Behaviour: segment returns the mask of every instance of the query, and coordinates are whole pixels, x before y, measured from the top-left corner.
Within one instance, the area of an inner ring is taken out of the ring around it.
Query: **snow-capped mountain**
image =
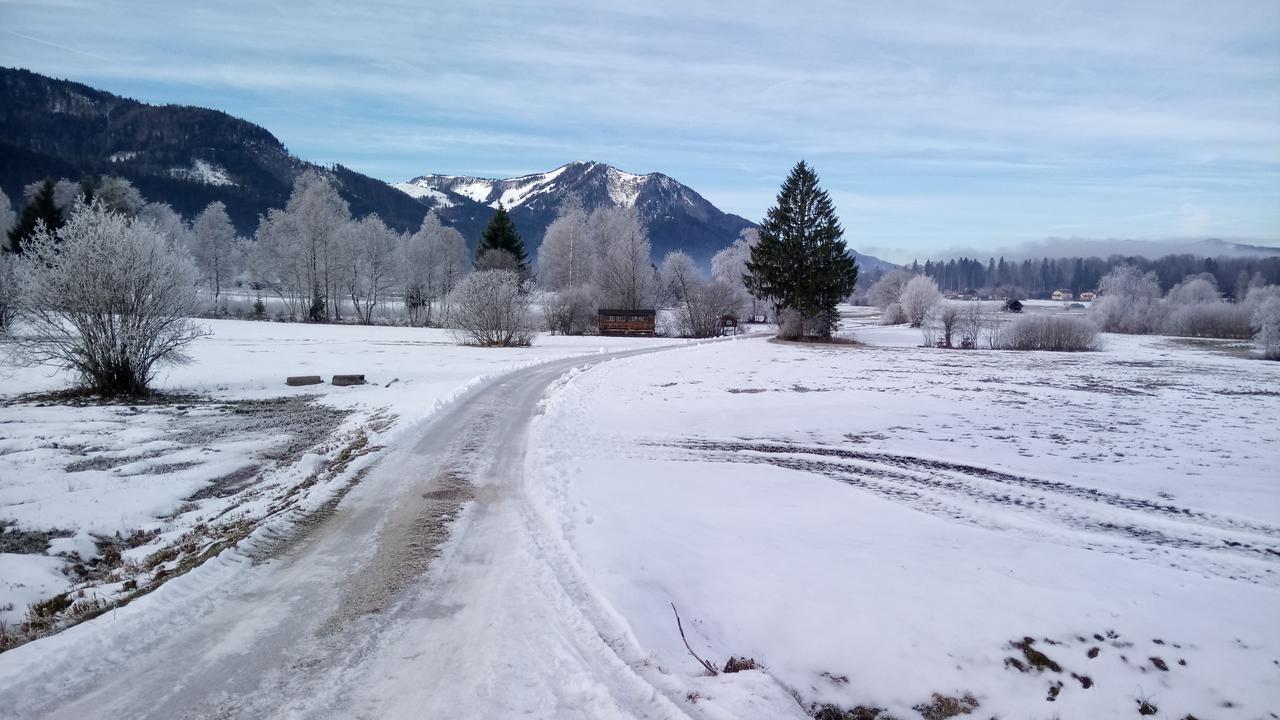
[[[661,173],[635,174],[598,162],[572,162],[548,172],[503,179],[440,175],[425,175],[393,186],[435,208],[447,222],[466,225],[470,215],[483,215],[500,203],[507,207],[531,250],[539,245],[546,227],[554,218],[558,207],[568,193],[578,193],[588,210],[603,206],[635,207],[648,227],[656,260],[670,250],[681,249],[703,262],[720,249],[732,242],[743,229],[754,226],[749,220],[721,211],[692,189]],[[477,213],[477,204],[485,209]]]

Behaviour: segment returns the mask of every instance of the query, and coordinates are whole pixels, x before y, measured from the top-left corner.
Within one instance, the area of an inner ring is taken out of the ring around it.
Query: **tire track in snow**
[[[1027,477],[983,467],[889,453],[878,453],[784,443],[698,440],[669,445],[701,455],[708,454],[721,461],[770,464],[778,467],[823,475],[929,513],[991,529],[1016,532],[1141,559],[1157,557],[1176,567],[1265,584],[1278,583],[1274,566],[1280,562],[1280,529],[1274,526],[1067,483]],[[1056,526],[1073,532],[1054,531]]]

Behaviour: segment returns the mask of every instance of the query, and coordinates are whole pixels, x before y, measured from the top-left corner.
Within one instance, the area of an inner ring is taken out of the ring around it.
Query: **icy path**
[[[635,352],[553,362],[504,376],[471,392],[434,416],[415,446],[396,449],[324,519],[268,549],[229,552],[134,604],[55,636],[0,655],[0,718],[439,717],[683,717],[681,710],[651,684],[665,677],[647,669],[632,636],[607,608],[597,607],[575,576],[573,559],[563,553],[527,503],[522,483],[527,430],[548,386],[570,369]]]

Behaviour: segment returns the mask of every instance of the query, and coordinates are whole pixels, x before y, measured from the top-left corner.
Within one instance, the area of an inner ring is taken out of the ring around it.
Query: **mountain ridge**
[[[532,249],[539,244],[547,226],[554,219],[562,201],[571,193],[577,194],[588,210],[607,206],[635,208],[649,232],[655,260],[672,250],[682,250],[705,264],[715,252],[733,242],[743,230],[756,227],[750,220],[720,210],[694,190],[662,172],[632,173],[599,161],[572,161],[546,172],[530,173],[510,178],[489,178],[466,175],[425,174],[391,186],[414,197],[433,200],[439,204],[442,217],[449,217],[453,208],[468,200],[490,208],[504,205]]]
[[[499,201],[512,205],[512,217],[533,257],[565,194],[576,191],[589,209],[607,204],[636,207],[649,231],[655,264],[670,250],[684,250],[705,266],[714,253],[735,241],[742,230],[757,227],[752,221],[720,210],[693,189],[660,172],[634,174],[597,161],[575,161],[546,172],[501,179],[427,174],[403,183],[388,183],[340,165],[322,166],[297,157],[267,128],[221,110],[176,104],[149,104],[71,80],[53,78],[25,69],[0,67],[0,186],[16,206],[22,204],[24,186],[47,177],[77,179],[85,175],[117,175],[129,179],[148,200],[168,203],[184,217],[192,218],[212,201],[223,201],[239,234],[251,236],[266,211],[285,206],[295,178],[308,169],[330,176],[357,217],[376,212],[394,230],[416,231],[427,211],[437,211],[443,223],[461,231],[473,249]],[[871,267],[883,261],[853,253]]]

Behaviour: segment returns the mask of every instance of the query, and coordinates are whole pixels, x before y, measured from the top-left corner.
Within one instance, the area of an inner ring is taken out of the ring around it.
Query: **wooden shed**
[[[598,309],[599,334],[607,336],[654,336],[656,329],[656,311],[652,309]]]

